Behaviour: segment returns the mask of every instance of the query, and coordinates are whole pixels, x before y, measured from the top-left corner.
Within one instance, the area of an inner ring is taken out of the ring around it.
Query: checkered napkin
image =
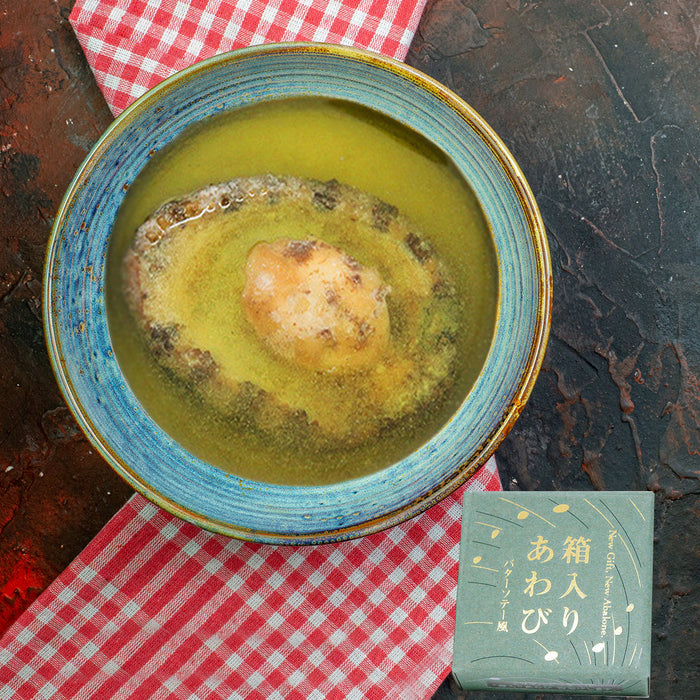
[[[429,699],[449,670],[452,657],[462,491],[501,489],[492,459],[467,485],[418,517],[385,531],[335,545],[295,547],[251,544],[211,533],[178,519],[135,494],[61,576],[27,610],[0,641],[0,700],[47,698],[78,700],[85,698],[143,700],[147,698],[292,700]]]
[[[204,531],[161,510],[137,494],[115,516],[62,575],[35,602],[0,640],[0,699],[151,698],[337,700],[430,697],[451,667],[462,494],[465,490],[499,490],[501,486],[493,458],[465,486],[419,516],[386,531],[335,545],[297,547],[250,544]],[[77,0],[70,18],[99,83],[115,115],[161,79],[197,60],[237,47],[269,41],[313,40],[356,45],[404,59],[426,0],[267,0]]]
[[[401,60],[405,58],[427,0],[78,0],[70,16],[70,20],[109,106],[116,115],[147,90],[173,73],[199,60],[233,49],[269,42],[312,41],[350,45],[373,50]]]

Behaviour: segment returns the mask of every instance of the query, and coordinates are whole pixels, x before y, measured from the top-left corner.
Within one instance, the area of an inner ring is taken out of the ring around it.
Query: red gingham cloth
[[[293,700],[407,700],[431,697],[451,666],[463,490],[501,490],[493,458],[465,486],[419,516],[386,531],[335,545],[293,547],[251,544],[211,533],[168,514],[139,495],[133,496],[61,576],[25,612],[0,641],[0,700],[47,698],[78,700],[85,698],[143,700],[147,698]]]
[[[496,463],[492,458],[466,485],[426,512],[389,530],[335,545],[296,547],[251,544],[216,535],[178,519],[135,494],[61,576],[37,599],[0,640],[0,700],[36,698],[138,700],[150,698],[296,700],[420,699],[432,696],[451,665],[463,491],[501,489]],[[358,45],[404,59],[426,0],[267,0],[77,0],[70,18],[101,87],[115,115],[161,79],[201,58],[244,45],[281,40],[311,40]]]
[[[78,0],[70,16],[70,20],[102,91],[114,114],[118,114],[138,97],[166,77],[198,60],[244,46],[283,41],[315,41],[350,45],[373,50],[401,60],[405,58],[427,0]]]

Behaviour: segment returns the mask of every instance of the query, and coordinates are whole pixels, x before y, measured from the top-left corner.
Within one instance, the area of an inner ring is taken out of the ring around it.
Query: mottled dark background
[[[548,352],[529,405],[498,453],[505,489],[650,489],[656,493],[652,698],[700,698],[699,588],[700,352],[700,287],[697,269],[700,233],[700,4],[697,0],[611,1],[434,0],[427,8],[407,60],[460,94],[494,127],[521,165],[539,203],[548,233],[554,273],[554,312]],[[52,222],[70,178],[111,118],[68,23],[71,0],[0,0],[0,634],[62,571],[130,495],[130,490],[105,464],[81,435],[58,391],[45,350],[41,319],[41,282],[45,248]],[[445,700],[454,696],[445,683],[435,697]],[[469,694],[475,698],[514,697],[508,694]]]

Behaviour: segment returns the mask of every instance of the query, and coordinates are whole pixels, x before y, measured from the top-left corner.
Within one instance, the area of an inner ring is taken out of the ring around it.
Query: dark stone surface
[[[652,665],[652,698],[697,698],[700,645],[697,638],[700,568],[698,555],[700,470],[700,277],[697,266],[700,247],[700,78],[699,63],[700,7],[697,3],[634,2],[619,0],[604,3],[437,0],[429,5],[407,60],[453,88],[491,124],[518,160],[535,194],[547,228],[552,257],[554,286],[553,322],[547,355],[529,404],[497,454],[506,489],[650,489],[657,493]],[[453,697],[445,684],[437,697]],[[468,694],[472,697],[494,698],[494,694]]]
[[[652,658],[654,699],[698,697],[700,647],[696,629],[699,621],[700,453],[700,285],[697,267],[700,244],[700,6],[694,1],[527,2],[516,0],[439,0],[429,3],[407,61],[449,86],[465,99],[491,124],[518,160],[534,192],[548,230],[554,273],[554,313],[548,352],[531,400],[498,454],[506,489],[651,489],[657,494]],[[81,550],[131,493],[80,434],[58,391],[44,345],[41,318],[41,281],[45,246],[62,194],[92,144],[112,120],[67,21],[71,0],[28,0],[0,5],[0,634]],[[475,693],[469,698],[536,697]],[[435,697],[444,700],[454,697],[445,683]]]
[[[82,435],[64,403],[53,375],[43,339],[41,311],[42,274],[46,245],[52,223],[65,189],[95,140],[112,120],[67,20],[71,3],[33,0],[0,5],[0,633],[9,625],[72,560],[132,493],[125,483],[111,471]]]

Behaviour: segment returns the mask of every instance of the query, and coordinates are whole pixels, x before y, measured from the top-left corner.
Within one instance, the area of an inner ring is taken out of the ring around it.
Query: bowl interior
[[[478,115],[444,87],[404,65],[371,53],[326,45],[291,44],[256,47],[209,59],[168,79],[125,111],[100,139],[74,179],[57,216],[48,251],[45,278],[45,322],[48,347],[59,384],[82,429],[106,459],[134,488],[180,517],[224,534],[265,542],[301,544],[336,541],[377,531],[406,519],[429,507],[465,481],[493,452],[519,414],[531,390],[543,356],[549,324],[551,286],[547,245],[539,213],[523,176],[505,147]],[[147,414],[127,384],[114,355],[105,308],[105,265],[112,227],[127,190],[154,152],[171,143],[189,125],[218,113],[257,102],[302,96],[316,96],[353,101],[391,117],[425,136],[449,156],[474,191],[489,222],[498,259],[499,295],[494,339],[482,370],[460,409],[436,436],[408,457],[376,474],[324,487],[292,487],[239,479],[196,458],[172,439]]]

